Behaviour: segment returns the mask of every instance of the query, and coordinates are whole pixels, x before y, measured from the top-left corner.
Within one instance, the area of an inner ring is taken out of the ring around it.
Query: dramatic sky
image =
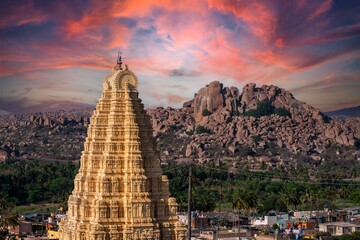
[[[102,80],[115,63],[118,50],[122,50],[124,62],[138,75],[140,96],[147,107],[160,106],[170,106],[179,107],[185,101],[191,99],[196,91],[211,81],[219,80],[226,86],[235,86],[241,89],[247,83],[254,82],[258,85],[271,84],[291,91],[297,99],[308,103],[325,111],[360,105],[360,1],[356,0],[170,0],[121,0],[117,1],[95,0],[2,0],[0,4],[0,113],[16,113],[90,107],[94,106],[101,93]]]

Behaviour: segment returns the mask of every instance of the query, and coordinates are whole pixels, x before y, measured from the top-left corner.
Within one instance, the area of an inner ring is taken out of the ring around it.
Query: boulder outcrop
[[[235,87],[225,87],[221,82],[212,82],[197,92],[194,98],[184,103],[183,108],[160,107],[146,110],[152,120],[153,133],[157,140],[162,159],[170,161],[186,158],[195,158],[202,162],[227,158],[237,159],[253,152],[264,151],[264,155],[273,155],[275,150],[279,152],[284,151],[311,157],[312,159],[321,160],[323,155],[329,147],[352,148],[359,144],[360,134],[360,118],[351,118],[343,120],[328,118],[319,110],[303,102],[297,100],[290,92],[275,86],[264,85],[259,87],[252,83],[245,85],[241,91]],[[54,159],[78,159],[83,148],[82,143],[85,137],[91,110],[76,110],[72,111],[62,111],[51,113],[40,113],[0,116],[0,159],[5,160],[13,157]],[[244,113],[256,109],[260,101],[268,101],[275,108],[282,108],[291,113],[284,116],[273,114],[258,117],[248,116]]]
[[[323,153],[327,146],[332,145],[354,146],[359,136],[359,120],[343,121],[333,120],[326,116],[318,109],[296,99],[290,92],[275,86],[269,86],[265,85],[258,87],[253,83],[245,85],[241,93],[234,87],[224,87],[222,83],[215,81],[202,88],[196,93],[194,98],[185,103],[183,108],[178,109],[166,108],[158,108],[147,111],[152,117],[155,134],[162,143],[162,136],[175,131],[173,142],[180,138],[185,139],[186,145],[182,150],[172,149],[176,156],[204,158],[212,158],[219,154],[235,156],[243,146],[248,146],[254,149],[259,148],[265,148],[271,144],[294,153],[302,153],[317,158],[318,155]],[[281,108],[289,112],[290,116],[282,116],[275,114],[267,116],[256,117],[244,116],[247,111],[257,108],[258,102],[268,101],[274,109]],[[195,130],[199,127],[205,128],[209,131],[199,133]],[[163,142],[164,148],[171,148],[171,143]],[[185,131],[189,134],[179,134]],[[198,149],[199,143],[203,148]]]

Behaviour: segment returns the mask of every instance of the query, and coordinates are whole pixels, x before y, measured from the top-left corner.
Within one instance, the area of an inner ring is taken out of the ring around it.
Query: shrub
[[[212,114],[213,113],[208,110],[209,109],[204,108],[206,109],[203,109],[202,114],[202,116],[208,116]]]
[[[262,116],[267,116],[272,114],[276,114],[280,116],[286,116],[291,117],[291,115],[289,111],[284,108],[274,108],[268,100],[264,100],[257,103],[257,108],[255,109],[251,109],[244,113],[244,116],[251,116],[257,118],[261,117]]]
[[[257,135],[253,135],[255,136],[252,136],[252,140],[256,143],[260,142],[262,140],[261,136]]]
[[[280,228],[278,224],[274,223],[272,226],[272,229],[277,230],[281,229]]]
[[[263,100],[265,101],[258,102],[257,105],[257,109],[256,109],[259,113],[261,116],[265,116],[270,115],[274,112],[274,108],[268,100]]]
[[[258,117],[270,115],[274,113],[274,108],[268,100],[264,100],[257,103],[257,107],[258,108],[249,110],[243,114],[245,115],[243,116],[252,116],[258,118]]]
[[[284,108],[275,108],[274,113],[275,114],[280,115],[278,116],[283,116],[287,117],[285,116],[291,117],[291,115],[289,111]]]
[[[253,150],[248,146],[242,146],[239,151],[239,154],[244,157],[251,156],[253,156],[255,154]]]
[[[356,139],[354,145],[357,150],[360,150],[360,139]]]
[[[196,127],[196,131],[195,129],[196,134],[209,133],[210,133],[210,130],[203,126],[200,126]]]
[[[250,118],[250,116],[258,118],[259,116],[260,118],[260,116],[257,110],[255,109],[251,109],[244,113],[244,116],[249,116]]]
[[[184,133],[190,136],[194,134],[195,133],[191,130],[189,130]]]
[[[180,127],[177,125],[169,125],[169,127],[170,129],[175,131],[179,130]]]

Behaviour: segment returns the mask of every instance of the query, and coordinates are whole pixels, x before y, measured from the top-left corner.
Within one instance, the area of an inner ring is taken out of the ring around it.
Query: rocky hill
[[[86,131],[92,110],[89,109],[85,110],[61,111],[55,112],[7,115],[0,116],[0,161],[4,161],[8,159],[28,159],[51,160],[75,160],[79,159],[83,146],[86,135]]]
[[[315,160],[321,160],[325,151],[329,148],[347,149],[357,144],[360,137],[360,120],[356,118],[344,121],[333,120],[322,113],[317,109],[295,99],[291,93],[275,86],[265,86],[258,87],[254,84],[247,84],[240,93],[236,87],[225,87],[219,82],[212,82],[204,88],[200,89],[193,99],[185,103],[181,109],[163,108],[152,109],[148,111],[152,117],[154,132],[164,149],[163,153],[169,160],[175,156],[195,158],[204,161],[226,157],[237,158],[249,158],[240,154],[245,149],[252,152],[264,152],[265,159],[269,156],[273,157],[274,153],[265,151],[270,148],[274,152],[286,151],[293,154],[300,154],[308,156]],[[266,116],[259,116],[256,112],[260,102],[265,102],[273,108],[273,114],[263,114]],[[280,162],[286,160],[278,158]]]
[[[222,83],[216,81],[211,83],[198,91],[192,100],[185,103],[181,109],[165,108],[148,109],[148,113],[151,117],[154,132],[163,161],[181,161],[185,159],[194,159],[200,163],[228,161],[235,167],[246,166],[253,168],[295,165],[301,162],[312,166],[316,166],[329,159],[348,159],[359,160],[359,152],[355,149],[359,146],[360,132],[360,118],[354,118],[343,120],[335,120],[328,117],[315,108],[295,99],[291,93],[278,87],[265,85],[258,87],[254,84],[249,84],[244,87],[241,92],[235,87],[224,87]],[[0,116],[0,161],[12,158],[52,160],[74,160],[79,159],[86,134],[86,130],[92,110],[63,111],[52,113],[42,113]]]

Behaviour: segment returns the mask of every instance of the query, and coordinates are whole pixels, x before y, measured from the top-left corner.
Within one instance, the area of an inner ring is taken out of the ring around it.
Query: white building
[[[319,224],[319,231],[324,232],[328,232],[332,235],[339,236],[345,234],[349,234],[356,231],[360,231],[360,225],[358,224],[354,224],[346,222],[334,222],[330,223],[325,223]]]
[[[275,224],[278,224],[280,227],[284,227],[287,220],[289,220],[289,218],[288,214],[280,214],[282,215],[270,216],[265,216],[260,218],[256,218],[251,221],[251,225],[255,226],[266,225],[267,225],[271,227]]]

